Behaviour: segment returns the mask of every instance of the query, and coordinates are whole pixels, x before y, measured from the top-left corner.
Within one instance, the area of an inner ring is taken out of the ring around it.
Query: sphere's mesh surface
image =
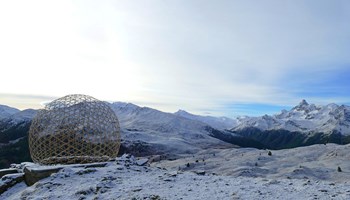
[[[45,109],[40,110],[32,122],[29,133],[29,145],[31,156],[34,162],[44,164],[55,164],[60,163],[64,164],[77,163],[84,163],[106,161],[111,158],[115,158],[118,153],[120,145],[120,129],[118,120],[112,109],[105,103],[89,96],[76,94],[77,95],[70,95],[57,99],[45,106]]]

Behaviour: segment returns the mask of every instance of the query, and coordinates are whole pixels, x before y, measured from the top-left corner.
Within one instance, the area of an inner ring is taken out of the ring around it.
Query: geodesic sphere
[[[75,95],[68,95],[53,101],[46,105],[44,109],[40,110],[32,121],[29,133],[29,145],[31,157],[34,162],[42,164],[56,164],[85,163],[106,161],[111,158],[115,158],[118,153],[120,145],[120,128],[118,120],[112,109],[105,103],[87,95],[73,94]]]

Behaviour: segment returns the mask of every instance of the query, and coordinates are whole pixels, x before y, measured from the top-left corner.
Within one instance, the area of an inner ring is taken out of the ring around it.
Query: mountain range
[[[120,153],[131,153],[137,156],[158,155],[177,156],[183,154],[192,154],[208,148],[216,148],[249,147],[275,149],[289,148],[330,142],[341,144],[350,143],[350,106],[330,104],[324,106],[311,104],[303,100],[289,111],[284,110],[274,115],[266,115],[258,117],[238,117],[234,119],[223,117],[201,116],[192,114],[182,110],[172,113],[168,113],[146,107],[141,107],[131,103],[117,102],[109,104],[118,117],[121,128],[122,142]],[[27,138],[31,120],[38,111],[29,109],[23,111],[0,104],[0,168],[5,167],[14,162],[30,161]]]
[[[237,125],[230,130],[232,133],[244,136],[244,137],[258,141],[268,148],[275,149],[289,148],[321,143],[331,143],[346,144],[350,142],[350,106],[340,105],[332,103],[324,106],[320,105],[310,104],[305,100],[302,100],[299,104],[288,111],[284,110],[277,114],[273,115],[266,115],[258,117],[248,117],[240,118]]]
[[[132,152],[134,155],[141,156],[152,154],[177,154],[194,153],[202,149],[211,148],[225,148],[232,147],[233,145],[211,136],[211,132],[220,131],[213,128],[207,124],[200,121],[190,119],[170,113],[163,112],[147,107],[140,107],[131,103],[115,102],[110,105],[118,117],[121,128],[122,143],[127,152]]]
[[[350,135],[350,107],[343,105],[340,106],[336,104],[332,103],[325,106],[317,106],[314,104],[310,104],[305,101],[307,100],[302,100],[300,103],[289,111],[283,110],[279,113],[271,116],[267,115],[259,117],[252,117],[242,118],[237,126],[233,127],[234,130],[240,130],[245,128],[252,127],[257,128],[264,131],[267,130],[276,130],[281,129],[289,131],[294,131],[306,133],[311,132],[318,132],[329,133],[334,131],[338,131],[344,135]]]

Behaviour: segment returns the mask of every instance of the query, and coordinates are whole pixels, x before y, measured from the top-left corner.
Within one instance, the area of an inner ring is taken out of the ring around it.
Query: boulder
[[[136,160],[136,164],[139,166],[143,166],[147,164],[149,160],[150,159],[144,158],[140,158],[142,159]]]
[[[25,177],[24,175],[25,183],[29,186],[30,186],[42,179],[50,176],[51,174],[56,173],[63,168],[62,166],[60,167],[45,167],[39,168],[25,167],[24,169]]]

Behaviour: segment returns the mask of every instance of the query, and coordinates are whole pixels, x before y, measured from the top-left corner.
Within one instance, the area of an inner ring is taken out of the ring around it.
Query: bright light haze
[[[310,103],[323,104],[329,103],[350,104],[350,0],[315,0],[256,1],[243,0],[239,1],[171,0],[64,1],[19,1],[0,1],[0,103],[19,108],[38,108],[43,103],[68,94],[77,93],[90,95],[101,100],[114,101],[125,101],[170,112],[182,109],[198,114],[236,116],[270,114],[295,105],[302,99],[307,99]]]

